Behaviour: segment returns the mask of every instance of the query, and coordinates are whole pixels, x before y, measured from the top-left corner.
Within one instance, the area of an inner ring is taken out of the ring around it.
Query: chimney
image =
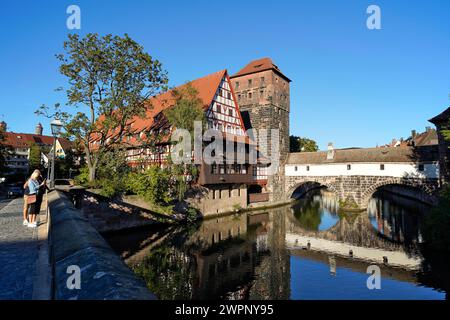
[[[411,133],[412,138],[414,139],[416,137],[417,133],[417,131],[416,130],[412,130]]]
[[[335,151],[333,145],[333,143],[329,142],[331,143],[328,143],[327,160],[332,160],[334,159]]]
[[[426,129],[426,131],[427,133],[431,131],[431,127],[427,126]]]
[[[35,128],[35,134],[38,135],[42,135],[43,131],[43,128],[41,123],[38,123]]]
[[[7,130],[7,123],[5,121],[1,121],[0,124],[0,131],[6,132]]]

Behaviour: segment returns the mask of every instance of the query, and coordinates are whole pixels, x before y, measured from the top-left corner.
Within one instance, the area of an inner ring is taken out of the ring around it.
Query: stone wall
[[[136,277],[120,258],[110,247],[102,237],[90,224],[80,211],[76,209],[68,198],[59,191],[54,191],[48,194],[49,220],[49,236],[51,263],[53,267],[53,284],[54,299],[61,300],[80,300],[143,299],[147,300],[156,298],[146,287],[145,283]],[[74,283],[68,278],[75,273],[70,269],[74,267],[80,269],[80,289],[69,289],[66,283]]]
[[[279,156],[279,167],[276,173],[268,178],[268,190],[270,193],[270,202],[277,202],[284,197],[284,166],[289,150],[289,123],[290,101],[290,86],[288,81],[277,73],[271,70],[268,70],[260,72],[232,78],[232,83],[238,102],[239,107],[244,119],[247,129],[252,128],[257,129],[259,134],[261,129],[267,129],[267,146],[268,156],[272,155],[271,129],[279,129],[279,149],[275,156]],[[240,86],[235,86],[237,81]]]
[[[377,189],[384,186],[393,185],[397,185],[412,189],[407,195],[431,204],[436,204],[436,195],[439,185],[439,181],[435,179],[398,178],[378,176],[345,176],[315,177],[287,176],[285,182],[286,198],[289,199],[298,188],[302,188],[306,191],[310,188],[321,186],[326,187],[337,195],[341,201],[346,201],[352,203],[356,203],[360,209],[366,208],[370,199]]]
[[[234,185],[222,185],[203,187],[196,187],[188,192],[186,201],[196,208],[206,217],[220,213],[231,212],[243,208],[247,208],[247,186],[243,184],[238,184]]]

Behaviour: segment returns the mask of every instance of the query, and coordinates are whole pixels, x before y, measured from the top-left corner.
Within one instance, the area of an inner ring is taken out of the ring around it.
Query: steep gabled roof
[[[429,120],[428,121],[434,124],[437,124],[445,122],[449,122],[450,120],[450,107],[438,115]]]
[[[127,122],[131,126],[130,133],[138,133],[149,130],[154,124],[156,116],[165,110],[175,105],[176,100],[174,94],[174,90],[179,90],[189,84],[198,91],[198,97],[203,103],[203,109],[206,111],[211,104],[218,88],[224,76],[227,76],[227,70],[226,69],[210,74],[201,78],[196,79],[167,91],[149,99],[145,116],[142,118],[137,116]],[[126,142],[130,145],[138,145],[141,143],[137,137],[133,136]],[[113,136],[118,132],[111,132],[108,136]],[[102,122],[102,117],[100,115],[99,122]]]
[[[153,118],[162,111],[174,106],[175,102],[175,98],[173,94],[174,90],[180,90],[188,84],[184,84],[150,99],[148,109],[147,109],[145,118],[135,117],[131,122],[133,123],[132,127],[133,131],[141,131],[150,128],[153,123]],[[189,82],[198,92],[198,96],[203,103],[204,111],[210,106],[221,81],[227,73],[227,70],[222,70],[200,78],[199,78]]]
[[[267,58],[264,58],[252,61],[239,71],[235,74],[230,77],[233,78],[250,74],[268,70],[273,70],[288,81],[290,82],[291,80],[281,72],[277,65],[274,64],[271,58],[265,57]]]

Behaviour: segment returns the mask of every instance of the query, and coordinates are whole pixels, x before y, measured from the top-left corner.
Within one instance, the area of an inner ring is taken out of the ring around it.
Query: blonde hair
[[[37,170],[34,170],[30,178],[34,180],[38,180],[36,179],[41,175],[40,171],[36,169]]]

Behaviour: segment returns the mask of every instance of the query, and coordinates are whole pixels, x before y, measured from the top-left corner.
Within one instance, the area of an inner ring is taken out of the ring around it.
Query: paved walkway
[[[11,300],[31,299],[33,296],[33,284],[38,256],[38,228],[28,228],[22,225],[22,219],[23,198],[11,200],[7,205],[0,209],[0,300],[10,299]]]

